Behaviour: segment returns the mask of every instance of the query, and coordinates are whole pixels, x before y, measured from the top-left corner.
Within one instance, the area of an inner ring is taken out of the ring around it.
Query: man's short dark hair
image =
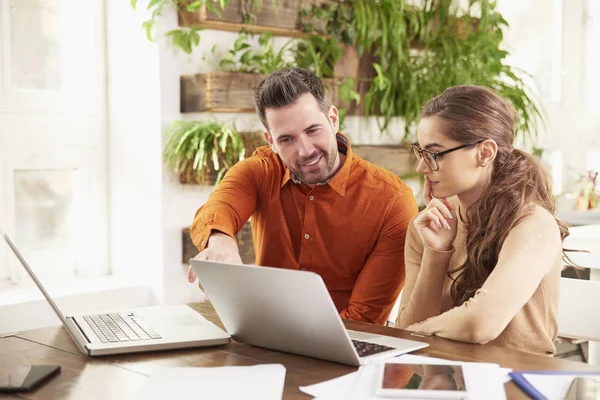
[[[323,112],[325,113],[329,110],[330,104],[329,100],[325,92],[322,81],[312,72],[305,69],[295,67],[280,70],[272,73],[261,82],[256,89],[255,94],[255,106],[258,115],[265,128],[269,129],[265,116],[267,108],[280,108],[294,103],[304,94],[309,93],[314,96]]]

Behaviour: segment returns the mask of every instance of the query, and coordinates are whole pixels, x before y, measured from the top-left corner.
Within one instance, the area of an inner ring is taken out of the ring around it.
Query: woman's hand
[[[430,181],[426,179],[424,191],[425,202],[427,203],[427,207],[417,216],[413,222],[424,245],[439,251],[444,251],[451,250],[452,244],[456,238],[458,222],[454,207],[446,198],[442,199],[433,198],[431,191]]]

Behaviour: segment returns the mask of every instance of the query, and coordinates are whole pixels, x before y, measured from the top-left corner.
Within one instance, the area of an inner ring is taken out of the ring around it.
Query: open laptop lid
[[[238,265],[207,261],[191,260],[191,264],[208,297],[229,334],[235,339],[246,344],[353,365],[359,365],[359,357],[354,347],[321,276],[313,272],[258,266]]]
[[[0,225],[0,232],[11,249],[20,262],[48,302],[52,308],[63,324],[63,325],[67,326],[66,320],[64,316],[61,312],[57,305],[50,296],[36,276],[15,245],[7,234]]]

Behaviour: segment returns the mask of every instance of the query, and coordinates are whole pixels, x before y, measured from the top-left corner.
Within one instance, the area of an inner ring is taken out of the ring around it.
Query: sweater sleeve
[[[437,251],[423,244],[412,220],[410,224],[406,239],[405,250],[406,281],[402,294],[400,307],[396,324],[397,328],[405,328],[410,325],[440,314],[441,310],[442,294],[443,287],[450,260],[454,252],[454,248],[448,251]]]
[[[423,332],[450,339],[467,342],[484,344],[498,337],[518,312],[530,299],[543,279],[552,269],[560,259],[562,247],[559,229],[553,216],[545,210],[538,207],[534,212],[526,217],[516,226],[508,234],[501,249],[496,266],[481,288],[475,295],[460,306],[421,322],[410,325],[405,329]]]

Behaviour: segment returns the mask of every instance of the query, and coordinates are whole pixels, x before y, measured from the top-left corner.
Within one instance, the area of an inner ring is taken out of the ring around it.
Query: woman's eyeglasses
[[[465,148],[472,147],[484,141],[486,139],[482,139],[474,143],[466,144],[453,148],[440,152],[436,152],[425,149],[420,149],[416,143],[411,146],[415,155],[418,160],[424,159],[425,163],[434,171],[439,170],[438,158],[449,153]]]

